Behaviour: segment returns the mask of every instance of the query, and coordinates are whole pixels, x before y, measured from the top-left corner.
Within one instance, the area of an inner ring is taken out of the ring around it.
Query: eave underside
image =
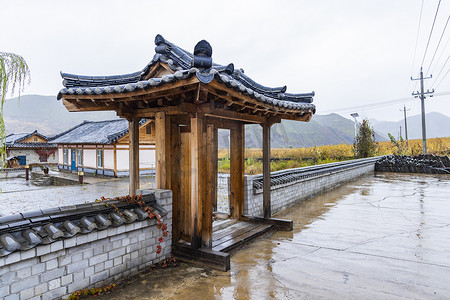
[[[70,111],[116,111],[118,116],[128,118],[134,117],[153,118],[157,112],[165,112],[169,115],[177,115],[202,114],[208,117],[241,121],[245,123],[252,123],[279,122],[283,119],[302,121],[310,121],[313,111],[309,109],[305,110],[283,108],[278,106],[263,103],[249,96],[238,92],[234,89],[214,80],[207,84],[203,84],[195,76],[187,79],[149,88],[149,89],[118,93],[83,95],[75,94],[71,95],[67,94],[62,97],[65,107]]]

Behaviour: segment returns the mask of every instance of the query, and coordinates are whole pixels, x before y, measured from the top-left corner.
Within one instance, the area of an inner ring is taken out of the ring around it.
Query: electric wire
[[[408,97],[396,99],[384,101],[371,103],[357,106],[346,107],[342,108],[332,109],[323,111],[319,111],[317,112],[324,113],[332,113],[334,112],[339,113],[355,111],[374,109],[378,108],[392,105],[404,102],[407,102],[412,101],[416,99],[416,97],[411,96],[409,97]],[[446,91],[444,92],[436,93],[432,96],[435,97],[450,95],[450,91]]]
[[[436,64],[434,66],[431,71],[432,71],[433,74],[434,72],[444,54],[450,41],[450,36],[449,36],[445,45],[442,50],[441,54],[440,54]],[[436,76],[435,79],[437,78]]]
[[[435,78],[435,79],[432,85],[430,86],[438,88],[437,87],[436,85],[435,87],[435,83],[438,81],[441,74],[446,65],[450,58],[450,55],[449,55],[443,65],[438,74]],[[439,82],[439,83],[440,84],[442,81]],[[445,79],[445,76],[444,77]]]
[[[424,55],[422,60],[421,67],[423,67],[424,62],[427,52],[431,38],[433,31],[435,23],[438,13],[441,1],[442,0],[439,0],[439,2],[436,11],[432,26],[429,36],[427,44]]]
[[[439,86],[443,81],[450,71],[450,67],[442,78],[441,80],[436,87],[437,89]]]
[[[443,37],[448,24],[450,19],[450,14],[447,19],[446,23],[441,35],[437,46],[432,57],[430,64],[427,71],[426,70],[426,75],[430,74],[428,73],[432,65],[436,54],[438,50]]]
[[[411,76],[412,78],[414,67],[415,61],[416,59],[417,49],[419,37],[420,30],[421,24],[422,14],[423,10],[424,0],[422,0],[421,8],[420,12],[418,28],[416,37],[416,41],[415,46],[413,60],[411,70]]]

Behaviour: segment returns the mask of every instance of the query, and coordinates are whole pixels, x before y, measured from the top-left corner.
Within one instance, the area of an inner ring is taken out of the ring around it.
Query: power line
[[[434,60],[436,54],[441,42],[446,29],[450,19],[450,15],[449,15],[446,22],[445,26],[443,30],[437,46],[434,53],[432,58],[428,69],[426,73],[427,75],[431,67]]]
[[[443,65],[437,76],[436,76],[434,81],[432,85],[432,87],[436,87],[436,88],[438,87],[433,85],[437,82],[437,81],[439,78],[439,77],[443,70],[450,58],[450,55],[449,55]],[[441,80],[439,84],[443,81]],[[444,77],[445,79],[445,76]]]
[[[442,0],[439,0],[438,6],[437,7],[435,16],[433,22],[432,26],[428,40],[427,44],[423,58],[421,65],[422,68],[427,52],[430,41],[434,27],[437,16],[439,9],[441,1]]]
[[[390,100],[371,103],[363,105],[347,107],[332,109],[321,111],[318,112],[322,113],[344,113],[352,111],[365,110],[370,109],[374,109],[382,107],[415,100],[415,98],[411,96],[409,97],[402,98]],[[450,95],[450,91],[446,91],[444,92],[436,93],[434,94],[434,98],[441,96],[443,96]]]
[[[418,41],[419,39],[419,35],[420,31],[421,23],[423,8],[424,0],[422,0],[422,3],[420,12],[418,28],[416,38],[416,40],[414,54],[412,65],[411,72],[411,76],[413,75],[414,65],[416,57]]]
[[[450,67],[449,69],[439,83],[436,87],[437,89],[438,87],[443,81],[450,71]]]
[[[433,72],[438,64],[439,66],[439,62],[441,61],[442,56],[443,56],[448,45],[450,41],[450,36],[449,36],[445,45],[443,48],[443,49],[438,59],[436,64],[435,65],[432,69]]]

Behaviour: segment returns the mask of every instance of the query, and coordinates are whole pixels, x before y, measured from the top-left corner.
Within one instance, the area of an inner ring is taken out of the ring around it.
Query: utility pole
[[[425,95],[432,94],[434,93],[434,89],[431,91],[427,90],[427,92],[424,92],[424,87],[423,80],[432,78],[432,74],[430,77],[423,78],[423,71],[421,66],[420,74],[420,78],[415,78],[413,79],[411,76],[411,80],[416,80],[420,80],[421,89],[420,94],[418,91],[411,94],[417,98],[418,96],[421,100],[421,107],[422,125],[422,129],[423,149],[423,154],[427,153],[426,136],[426,132],[425,113],[425,106],[424,101],[426,97],[425,96]]]
[[[406,112],[407,110],[409,111],[410,109],[406,109],[406,107],[404,104],[404,110],[403,108],[404,115],[405,131],[405,135],[407,147],[408,147],[408,141],[407,126],[407,121]],[[399,110],[402,111],[402,109]]]

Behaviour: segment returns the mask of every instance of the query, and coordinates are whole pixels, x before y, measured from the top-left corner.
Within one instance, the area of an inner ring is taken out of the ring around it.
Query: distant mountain
[[[25,95],[19,98],[6,99],[4,106],[4,116],[7,134],[12,133],[30,132],[36,130],[45,135],[51,136],[66,130],[80,123],[84,120],[96,121],[114,119],[118,118],[114,112],[70,112],[63,106],[62,101],[58,101],[55,96]]]
[[[61,101],[56,100],[56,96],[24,95],[19,99],[15,98],[6,100],[4,107],[4,115],[7,133],[15,133],[30,132],[36,130],[45,135],[51,136],[64,131],[86,120],[95,121],[117,119],[115,112],[68,112]],[[302,122],[285,120],[278,124],[273,125],[271,143],[273,148],[288,147],[309,147],[322,145],[345,144],[352,144],[354,137],[354,122],[336,114],[314,115],[310,122]],[[427,137],[450,136],[450,118],[438,113],[428,113],[427,118]],[[375,128],[377,141],[387,140],[387,132],[392,133],[396,138],[400,124],[403,128],[403,121],[397,122],[387,122],[371,120],[370,124]],[[247,125],[245,131],[245,147],[262,147],[262,127],[258,125]],[[413,116],[407,119],[409,138],[421,138],[421,125],[420,116]],[[229,132],[222,129],[219,133],[219,147],[227,147],[229,143]]]
[[[431,112],[425,115],[426,123],[426,130],[427,138],[446,137],[450,137],[450,118],[440,113],[436,112]],[[406,139],[405,132],[404,120],[402,120],[398,122],[377,121],[379,122],[372,123],[374,129],[382,135],[387,136],[389,132],[396,138],[398,138],[398,134],[401,126],[402,130],[401,136]],[[422,126],[421,115],[415,115],[407,118],[407,123],[408,139],[422,139]]]
[[[291,147],[310,147],[322,145],[352,144],[354,140],[354,122],[339,115],[335,114],[327,115],[313,115],[311,122],[302,122],[287,120],[283,120],[281,123],[273,125],[271,132],[271,146],[274,148]],[[260,125],[247,125],[245,131],[245,146],[251,148],[258,147],[262,147],[262,130]],[[228,136],[229,132],[224,130],[219,132],[219,148],[229,147]],[[384,141],[386,138],[376,133],[375,137],[377,141]]]

